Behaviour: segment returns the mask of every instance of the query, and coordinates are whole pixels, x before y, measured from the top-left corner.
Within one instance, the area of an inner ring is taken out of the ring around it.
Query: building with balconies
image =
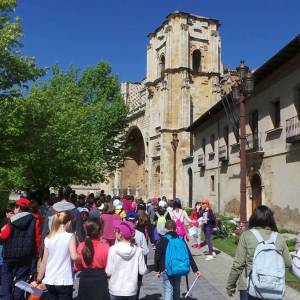
[[[247,216],[250,216],[254,208],[261,204],[269,205],[274,211],[279,225],[297,231],[300,227],[300,186],[299,182],[300,170],[300,36],[299,35],[254,72],[255,82],[254,94],[246,100],[247,114],[247,141],[246,145],[247,165]],[[189,163],[185,163],[185,185],[192,181],[193,185],[188,195],[194,202],[200,199],[208,198],[216,211],[238,216],[239,212],[240,185],[239,130],[239,105],[232,100],[230,92],[197,119],[188,129],[193,138],[193,152],[191,156],[199,159],[190,159]]]

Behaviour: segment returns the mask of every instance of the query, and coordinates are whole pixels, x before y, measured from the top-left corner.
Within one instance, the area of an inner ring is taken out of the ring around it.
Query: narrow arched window
[[[163,53],[160,58],[160,73],[161,77],[164,77],[165,65],[165,57]]]
[[[201,54],[200,50],[194,50],[192,56],[192,67],[193,71],[198,72],[202,71],[201,70]]]

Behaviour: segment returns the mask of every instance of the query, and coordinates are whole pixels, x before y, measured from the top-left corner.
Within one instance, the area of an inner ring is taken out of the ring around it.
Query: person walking
[[[189,218],[186,211],[182,209],[181,202],[179,199],[175,199],[173,203],[173,209],[170,214],[171,219],[176,223],[176,231],[179,236],[183,238],[187,237],[187,233],[185,227],[185,222],[190,224],[193,223],[193,220]]]
[[[92,219],[86,221],[85,226],[86,236],[84,242],[80,243],[77,249],[77,252],[81,262],[76,263],[76,269],[80,271],[79,279],[78,300],[83,300],[87,299],[92,300],[109,300],[108,282],[105,270],[107,263],[109,245],[101,240],[101,236],[102,226],[100,220]]]
[[[100,219],[103,223],[103,233],[102,238],[107,241],[107,242],[110,246],[114,245],[116,236],[115,237],[114,227],[114,223],[122,220],[120,216],[120,215],[115,214],[115,208],[111,202],[107,202],[109,203],[105,203],[104,207],[103,212],[100,217]]]
[[[202,200],[202,211],[200,215],[202,218],[204,232],[205,238],[205,242],[202,246],[207,245],[208,247],[208,255],[206,256],[206,260],[208,261],[213,259],[217,256],[213,250],[212,239],[213,229],[215,226],[215,217],[210,205],[209,201],[207,199],[203,199],[205,200]]]
[[[135,300],[138,289],[138,275],[144,275],[147,269],[145,264],[143,252],[142,248],[135,245],[134,240],[135,230],[133,224],[127,221],[120,221],[115,223],[116,244],[109,249],[108,260],[106,268],[106,272],[109,278],[109,291],[111,296],[111,300]]]
[[[15,203],[14,214],[10,218],[7,224],[1,229],[0,238],[3,242],[3,254],[2,277],[2,300],[9,300],[13,299],[16,300],[23,299],[25,292],[16,287],[14,289],[14,283],[21,280],[26,281],[30,278],[32,267],[32,258],[36,257],[39,240],[40,240],[38,228],[36,224],[36,220],[33,215],[29,212],[31,203],[27,198],[21,198]]]
[[[165,229],[166,233],[160,240],[157,245],[155,253],[155,261],[154,266],[157,278],[158,277],[159,279],[162,275],[163,280],[164,296],[164,300],[180,300],[180,287],[181,277],[188,274],[191,267],[196,277],[200,277],[200,273],[197,266],[187,245],[184,240],[176,234],[176,223],[172,220],[168,220],[165,225]],[[172,247],[173,242],[176,247],[176,251],[167,247]],[[176,269],[179,271],[176,275],[174,269]],[[185,270],[178,270],[182,267]]]
[[[67,232],[67,227],[71,225],[72,216],[70,211],[65,211],[63,212],[57,212],[54,217],[49,235],[44,239],[44,254],[37,276],[37,280],[32,283],[33,288],[34,287],[41,283],[45,284],[48,291],[48,296],[50,300],[72,300],[73,286],[73,274],[71,260],[76,261],[78,257],[76,250],[76,243],[75,234]]]
[[[249,220],[249,230],[244,231],[240,237],[232,267],[227,282],[227,287],[226,285],[227,292],[230,297],[234,295],[236,288],[240,291],[240,300],[249,300],[262,299],[260,298],[249,295],[248,286],[248,282],[253,270],[254,254],[258,245],[268,244],[268,241],[274,238],[272,242],[276,249],[274,249],[277,255],[282,255],[283,262],[287,268],[291,266],[291,259],[288,248],[283,237],[278,232],[277,226],[272,211],[266,206],[259,206],[254,211]],[[271,260],[268,265],[268,270],[261,270],[261,274],[272,269],[272,265],[276,264],[276,260]],[[262,241],[266,241],[265,243],[261,243],[258,241],[256,236],[261,237]],[[269,287],[273,286],[271,282],[275,283],[275,276],[269,283]],[[267,256],[271,257],[272,251],[268,250]],[[272,296],[264,299],[274,299]],[[264,289],[267,290],[268,286],[265,286]],[[260,267],[263,269],[263,262]],[[260,275],[263,279],[263,274]],[[268,263],[267,259],[264,260]]]
[[[193,234],[190,234],[190,236],[192,240],[192,247],[200,249],[202,241],[201,242],[202,226],[202,219],[204,219],[200,217],[202,212],[202,206],[201,201],[197,201],[193,210],[191,214],[191,218],[194,222],[193,224],[192,222],[189,232],[193,230]]]

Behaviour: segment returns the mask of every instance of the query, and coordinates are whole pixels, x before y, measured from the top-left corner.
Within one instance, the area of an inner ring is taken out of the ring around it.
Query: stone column
[[[189,34],[188,30],[189,26],[186,24],[181,24],[180,46],[180,59],[179,66],[188,68],[189,66]]]

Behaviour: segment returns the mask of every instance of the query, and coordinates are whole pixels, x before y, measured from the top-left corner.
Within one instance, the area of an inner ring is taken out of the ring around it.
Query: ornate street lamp
[[[237,69],[239,79],[236,83],[232,88],[232,95],[235,103],[239,103],[239,115],[240,123],[239,121],[240,131],[240,225],[242,228],[247,226],[247,213],[246,190],[246,178],[247,174],[246,163],[246,144],[247,140],[246,133],[246,98],[250,96],[253,92],[254,88],[254,79],[252,74],[249,70],[244,61],[241,61],[240,65]]]
[[[177,134],[178,133],[174,133],[172,134],[173,138],[171,142],[172,148],[174,153],[173,160],[173,199],[175,202],[176,196],[176,153],[179,141]]]

